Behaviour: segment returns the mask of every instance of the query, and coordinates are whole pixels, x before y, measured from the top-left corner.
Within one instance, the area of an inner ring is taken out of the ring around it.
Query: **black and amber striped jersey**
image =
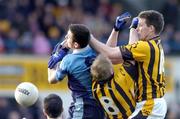
[[[120,48],[122,56],[124,60],[124,61],[129,60],[133,60],[137,61],[138,65],[139,75],[138,81],[136,83],[136,89],[137,87],[136,96],[136,101],[139,102],[145,100],[157,98],[161,98],[165,93],[165,87],[164,68],[164,53],[162,48],[161,41],[159,35],[151,40],[147,41],[139,41],[135,43],[130,45],[122,46]]]
[[[102,82],[98,82],[93,80],[92,91],[93,91],[93,95],[103,108],[106,113],[108,119],[126,119],[131,115],[135,108],[135,98],[133,93],[132,90],[134,90],[134,81],[132,78],[138,77],[138,73],[136,73],[137,69],[137,65],[134,65],[128,62],[127,62],[120,65],[114,66],[114,74],[107,80]]]

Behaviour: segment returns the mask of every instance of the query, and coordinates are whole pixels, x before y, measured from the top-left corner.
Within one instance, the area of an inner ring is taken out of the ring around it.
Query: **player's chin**
[[[72,49],[73,46],[72,45],[68,43],[67,46],[69,49]]]

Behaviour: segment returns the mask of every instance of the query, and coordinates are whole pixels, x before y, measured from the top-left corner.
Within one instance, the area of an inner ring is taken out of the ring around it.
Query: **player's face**
[[[139,18],[138,17],[139,21],[138,25],[137,30],[139,37],[140,40],[147,40],[148,39],[150,34],[151,34],[152,30],[150,29],[153,27],[149,26],[149,28],[146,23],[146,20],[143,18]]]
[[[68,47],[72,49],[73,47],[73,35],[71,31],[69,29],[65,37],[65,38],[67,41],[67,43]]]

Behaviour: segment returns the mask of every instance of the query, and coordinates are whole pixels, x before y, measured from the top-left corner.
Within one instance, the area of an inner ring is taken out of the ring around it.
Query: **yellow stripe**
[[[119,90],[113,90],[115,96],[118,101],[126,111],[127,116],[130,116],[130,114],[129,110],[126,109],[129,109],[129,105],[126,103],[126,99],[125,101],[124,99],[120,94],[118,91]],[[114,82],[112,80],[111,85],[113,89],[116,89],[115,86]],[[118,119],[119,118],[121,117],[122,119],[122,114],[121,111],[118,115]],[[122,81],[123,82],[119,82],[117,83],[119,86],[120,83],[126,83]],[[116,80],[118,77],[115,77]],[[117,79],[120,80],[121,80],[121,78]],[[122,78],[122,80],[123,80],[123,79]],[[123,85],[124,84],[122,84],[122,85]],[[121,87],[121,86],[120,85],[120,87]]]
[[[155,59],[155,63],[153,69],[153,78],[155,81],[155,85],[157,86],[156,90],[157,88],[157,98],[163,97],[162,96],[163,94],[160,88],[163,88],[158,85],[161,84],[162,84],[163,80],[163,75],[161,74],[159,78],[160,78],[159,82],[156,81],[158,81],[157,77],[159,73],[158,70],[158,64],[160,60],[159,54],[160,56],[160,50],[156,43],[155,42],[154,40],[153,44],[156,52],[154,53],[156,53],[155,56],[156,56]]]
[[[129,89],[129,87],[127,87],[127,84],[129,84],[122,80],[126,80],[124,79],[119,78],[121,77],[116,77],[116,80],[115,81],[122,89],[130,100],[133,105],[135,106],[135,102],[133,98]],[[120,103],[126,111],[126,113],[129,117],[130,116],[132,112],[131,112],[130,108],[130,104],[129,106],[128,104],[121,94],[117,90],[113,91],[115,92],[115,96],[119,101]],[[113,89],[116,89],[114,87],[113,85]]]
[[[106,96],[112,99],[110,94],[109,91],[107,83],[104,85],[104,91]],[[113,119],[113,116],[108,114],[109,118],[112,119]],[[111,80],[111,82],[112,82],[112,81]]]
[[[120,103],[122,98],[118,96],[115,95],[117,95],[117,91],[115,87],[114,82],[113,80],[114,80],[116,76],[114,78],[111,82],[111,87],[113,91],[112,91],[117,99],[118,99],[118,100]],[[122,118],[122,114],[119,110],[119,112],[117,116],[118,118]],[[114,100],[113,98],[112,100]],[[120,104],[122,104],[121,102]],[[112,98],[112,97],[111,96],[111,98]]]
[[[152,98],[151,100],[147,100],[143,106],[142,111],[143,116],[147,116],[151,115],[154,105],[154,100]]]
[[[96,83],[97,82],[93,81],[92,84],[93,97],[95,97],[95,96],[93,89],[96,87],[94,87]]]
[[[153,41],[152,44],[154,48],[155,52],[154,56],[155,55],[153,70],[152,74],[152,78],[154,81],[154,86],[157,86],[155,87],[156,91],[156,96],[157,98],[159,94],[158,91],[159,93],[158,88],[159,88],[157,80],[157,75],[159,74],[158,70],[159,56],[159,48],[156,43],[157,42]]]
[[[147,97],[146,95],[147,99],[151,99],[152,97],[152,83],[150,79],[150,78],[151,77],[148,73],[149,68],[148,70],[151,60],[151,58],[152,54],[150,45],[148,44],[149,47],[148,50],[149,51],[147,60],[148,62],[147,67],[146,65],[147,68],[148,69],[144,68],[145,64],[144,66],[143,64],[143,68],[145,72],[146,82],[146,91]],[[150,43],[152,45],[153,45],[151,41]],[[153,63],[154,65],[154,62]]]
[[[122,87],[124,86],[124,88],[122,88],[126,93],[128,97],[131,101],[134,107],[135,106],[135,94],[134,94],[135,87],[134,87],[135,84],[133,80],[129,75],[127,72],[125,77],[125,80],[126,80],[126,84],[123,84]],[[127,71],[124,70],[125,72]],[[127,89],[126,87],[128,87]],[[127,91],[129,91],[127,92]],[[120,84],[121,85],[121,84]],[[127,86],[128,85],[128,86]],[[126,89],[125,88],[126,88]],[[124,89],[125,89],[125,90]]]
[[[102,96],[102,94],[100,90],[100,85],[98,83],[96,91],[98,99],[100,99]]]
[[[153,79],[157,80],[156,81],[156,83],[155,85],[157,86],[156,90],[158,91],[156,91],[157,95],[156,95],[158,99],[160,96],[160,88],[158,84],[160,83],[158,82],[157,81],[158,79],[157,78],[159,74],[159,68],[158,70],[159,67],[158,66],[160,62],[160,52],[159,48],[155,42],[154,40],[154,43],[156,47],[154,47],[156,51],[155,54],[156,52],[155,57],[155,65],[153,69]]]
[[[143,83],[142,82],[142,74],[141,76],[142,73],[140,69],[139,71],[140,73],[139,74],[138,85],[137,89],[138,87],[139,95],[136,95],[139,97],[137,97],[139,102],[140,101],[142,100],[141,96],[142,98],[143,87],[142,89],[143,85],[142,87]],[[139,68],[140,68],[140,67],[139,66]]]

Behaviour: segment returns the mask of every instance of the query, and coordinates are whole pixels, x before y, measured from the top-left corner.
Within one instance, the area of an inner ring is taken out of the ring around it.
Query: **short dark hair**
[[[147,21],[146,22],[147,26],[153,25],[155,29],[155,33],[158,34],[160,34],[162,31],[164,27],[164,19],[163,15],[159,12],[154,10],[146,10],[148,11],[143,11],[139,13],[138,17],[143,18]]]
[[[49,94],[46,98],[45,96],[44,103],[44,109],[46,114],[51,118],[56,118],[61,115],[61,114],[63,110],[63,104],[61,99],[58,95],[54,94]]]
[[[73,36],[73,42],[77,42],[80,46],[82,48],[86,47],[88,45],[90,38],[90,31],[89,30],[85,25],[81,24],[72,24],[69,26],[69,30],[72,32]]]

